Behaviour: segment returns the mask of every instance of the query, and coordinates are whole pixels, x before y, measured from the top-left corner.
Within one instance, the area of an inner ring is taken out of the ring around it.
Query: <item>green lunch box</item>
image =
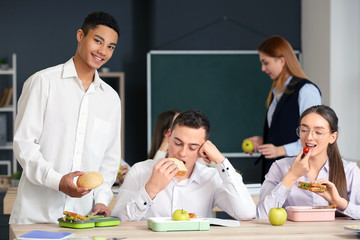
[[[149,218],[147,221],[148,228],[151,229],[156,232],[178,231],[208,231],[210,228],[210,224],[208,219],[200,218],[195,219],[191,219],[187,221],[173,221],[171,218],[167,217],[152,217],[154,218]]]
[[[109,216],[109,217],[101,215],[89,215],[85,216],[91,220],[79,221],[75,221],[63,220],[62,218],[58,218],[59,226],[70,228],[75,228],[80,229],[84,228],[103,227],[116,226],[120,224],[120,219],[117,217]]]

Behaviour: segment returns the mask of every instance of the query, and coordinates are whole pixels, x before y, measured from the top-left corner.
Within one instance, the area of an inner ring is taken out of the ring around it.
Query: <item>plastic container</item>
[[[334,221],[335,219],[335,214],[336,208],[323,208],[308,206],[288,206],[285,208],[288,216],[287,219],[292,221],[307,222],[315,222],[330,221]]]
[[[195,219],[191,219],[188,221],[174,221],[170,219],[172,218],[166,217],[155,217],[153,218],[149,218],[147,222],[148,226],[148,228],[153,230],[154,231],[158,232],[175,231],[206,231],[210,229],[210,224],[208,219],[200,218]]]
[[[86,217],[90,218],[90,220],[79,221],[75,221],[63,220],[62,218],[58,218],[59,226],[70,228],[75,228],[80,229],[84,228],[103,227],[116,226],[120,224],[120,219],[117,217],[112,217],[114,216],[107,217],[99,215],[87,215]]]

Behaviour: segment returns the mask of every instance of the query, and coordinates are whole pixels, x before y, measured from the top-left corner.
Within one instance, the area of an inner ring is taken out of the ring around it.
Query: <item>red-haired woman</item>
[[[283,37],[277,36],[271,36],[263,41],[257,48],[262,66],[262,71],[266,73],[273,81],[267,100],[267,114],[265,122],[263,136],[256,136],[248,138],[254,142],[255,147],[254,152],[258,151],[262,154],[259,160],[262,160],[262,177],[264,177],[273,162],[281,157],[290,156],[296,156],[301,149],[301,145],[295,132],[300,115],[308,108],[312,106],[321,104],[321,93],[318,87],[308,79],[301,67],[292,47]]]

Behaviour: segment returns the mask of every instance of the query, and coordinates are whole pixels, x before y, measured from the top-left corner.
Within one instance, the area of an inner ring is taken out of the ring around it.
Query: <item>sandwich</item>
[[[326,185],[324,185],[313,183],[299,181],[299,185],[298,187],[302,189],[307,190],[314,192],[321,191],[325,191],[327,190]]]
[[[102,175],[97,172],[93,171],[89,171],[91,172],[87,172],[80,176],[79,177],[77,180],[77,186],[81,188],[84,188],[93,189],[101,185],[103,182],[104,181]]]
[[[64,211],[63,213],[65,216],[61,219],[64,221],[71,221],[69,222],[76,221],[83,221],[90,220],[90,219],[86,217],[79,214],[67,211]]]
[[[168,158],[168,159],[173,161],[177,166],[179,170],[176,175],[177,176],[184,176],[188,170],[187,169],[183,161],[181,161],[176,158]]]

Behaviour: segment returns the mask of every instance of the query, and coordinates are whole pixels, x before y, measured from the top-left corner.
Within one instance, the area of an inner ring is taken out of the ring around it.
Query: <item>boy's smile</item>
[[[89,29],[88,33],[85,36],[83,30],[78,30],[77,35],[78,45],[78,49],[75,58],[82,61],[76,61],[84,68],[92,69],[94,70],[99,68],[107,62],[111,58],[117,43],[118,39],[118,34],[112,29],[106,26],[102,25],[98,25],[95,29]]]

